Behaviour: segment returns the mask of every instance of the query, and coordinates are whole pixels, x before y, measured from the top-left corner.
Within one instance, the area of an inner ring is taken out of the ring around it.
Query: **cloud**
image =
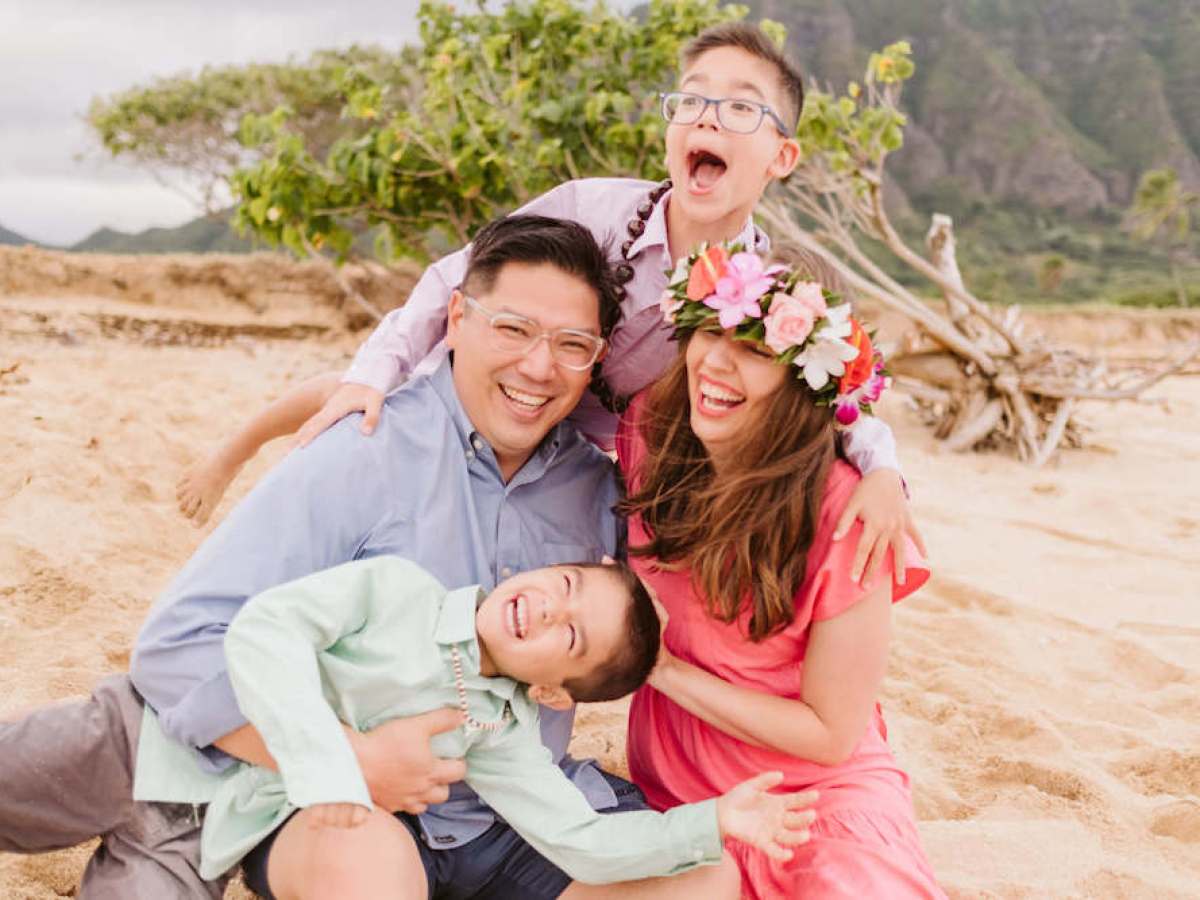
[[[106,160],[82,120],[91,99],[182,72],[196,72],[204,66],[302,57],[319,48],[371,43],[394,47],[417,40],[415,16],[418,0],[346,0],[337,4],[312,0],[291,0],[287,3],[249,3],[244,0],[107,0],[103,3],[44,0],[38,3],[0,5],[0,223],[37,239],[71,243],[104,224],[130,231],[152,226],[181,224],[198,212],[145,174]]]

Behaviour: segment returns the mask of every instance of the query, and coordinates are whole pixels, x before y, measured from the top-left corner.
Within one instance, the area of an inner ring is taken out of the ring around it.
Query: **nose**
[[[547,381],[552,377],[556,364],[551,351],[548,335],[541,335],[534,345],[519,361],[517,367],[519,372],[529,378],[540,381]]]
[[[543,624],[550,625],[556,624],[564,620],[569,612],[567,603],[554,593],[548,593],[544,596],[542,608],[542,618]]]
[[[703,358],[704,363],[710,368],[719,370],[728,371],[733,368],[733,352],[732,339],[727,335],[723,334],[712,342]]]
[[[718,129],[720,124],[717,112],[717,104],[712,102],[706,102],[700,117],[696,121],[697,127],[709,127],[714,129]]]

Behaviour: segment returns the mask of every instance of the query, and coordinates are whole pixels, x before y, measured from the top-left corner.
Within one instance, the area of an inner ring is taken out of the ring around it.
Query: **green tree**
[[[105,151],[144,167],[165,183],[191,194],[201,208],[210,213],[230,204],[230,180],[238,169],[256,162],[273,149],[268,142],[250,149],[239,139],[242,120],[248,114],[264,115],[280,108],[288,110],[291,132],[301,135],[313,154],[323,156],[338,138],[364,131],[362,120],[343,116],[347,95],[364,78],[389,87],[389,95],[401,99],[413,66],[413,50],[391,53],[378,48],[351,47],[343,50],[317,51],[304,60],[283,63],[206,67],[195,75],[187,73],[166,77],[110,96],[93,99],[86,118]]]
[[[260,163],[238,171],[233,180],[241,226],[302,253],[307,247],[330,248],[344,256],[358,232],[384,225],[377,255],[429,257],[441,246],[464,244],[480,225],[568,179],[596,175],[660,178],[664,173],[657,92],[671,83],[681,45],[710,24],[746,15],[744,6],[719,6],[717,0],[652,0],[639,19],[612,10],[601,0],[588,7],[570,0],[520,0],[496,9],[479,0],[465,13],[446,2],[425,1],[418,10],[421,40],[410,103],[388,105],[395,87],[364,73],[348,91],[344,116],[362,123],[362,132],[340,138],[322,157],[285,108],[244,119],[241,137],[249,148],[269,147]]]
[[[1192,209],[1200,203],[1200,194],[1183,190],[1175,170],[1168,168],[1146,171],[1141,178],[1127,216],[1127,222],[1134,236],[1140,240],[1157,242],[1165,247],[1172,280],[1180,306],[1188,305],[1187,291],[1182,280],[1181,266],[1188,253],[1192,238]]]

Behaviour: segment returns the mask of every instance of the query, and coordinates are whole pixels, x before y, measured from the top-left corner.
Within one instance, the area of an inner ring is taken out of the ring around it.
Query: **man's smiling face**
[[[556,363],[547,340],[539,340],[528,353],[516,354],[493,348],[488,318],[477,309],[469,309],[461,291],[453,293],[448,313],[447,345],[454,351],[453,379],[459,399],[473,426],[491,445],[506,481],[521,467],[548,432],[574,409],[589,384],[591,370],[575,371]],[[500,269],[490,290],[477,292],[474,298],[491,313],[512,312],[536,322],[545,330],[568,328],[600,335],[599,307],[596,293],[584,280],[549,263],[508,262]]]
[[[695,124],[668,126],[666,136],[667,166],[675,187],[671,202],[680,204],[688,218],[699,223],[713,223],[729,217],[745,219],[771,179],[785,176],[793,167],[796,155],[783,147],[794,142],[780,134],[770,117],[765,117],[756,132],[746,134],[733,133],[719,124],[715,107],[710,106]],[[716,99],[735,98],[769,106],[785,122],[789,118],[776,70],[770,63],[736,47],[718,47],[704,53],[683,71],[678,90]]]

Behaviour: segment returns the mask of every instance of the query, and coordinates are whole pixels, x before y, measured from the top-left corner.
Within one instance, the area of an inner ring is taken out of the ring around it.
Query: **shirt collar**
[[[511,701],[517,689],[517,683],[508,677],[485,677],[480,674],[480,655],[475,618],[478,605],[486,595],[481,586],[473,585],[468,587],[448,591],[441,604],[434,630],[434,639],[442,646],[458,646],[463,664],[465,679],[473,689],[485,689],[506,701]]]
[[[673,193],[673,188],[663,195],[653,209],[642,234],[632,244],[630,250],[631,258],[645,250],[656,247],[660,248],[664,273],[672,268],[670,254],[666,215],[667,206]],[[764,252],[769,249],[770,243],[766,234],[756,226],[752,218],[747,220],[735,241],[758,252]],[[658,303],[658,297],[653,297],[653,302]]]
[[[436,370],[428,376],[431,386],[450,414],[461,443],[461,448],[468,462],[485,451],[491,456],[492,450],[486,438],[476,430],[462,406],[453,381],[452,359],[449,353]],[[563,421],[558,423],[550,430],[531,456],[511,480],[509,487],[535,480],[543,474],[553,461],[561,447],[565,446],[572,427]]]

